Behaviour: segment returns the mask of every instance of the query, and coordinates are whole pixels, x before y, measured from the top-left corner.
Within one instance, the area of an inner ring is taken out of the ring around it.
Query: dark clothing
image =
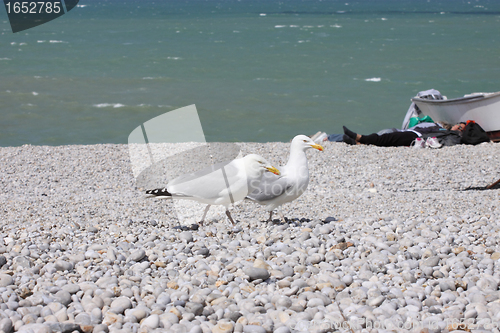
[[[462,135],[461,142],[465,144],[470,144],[474,145],[485,142],[491,141],[488,135],[481,126],[473,121],[467,121],[467,122]]]
[[[436,125],[434,126],[428,126],[422,127],[416,126],[411,129],[421,134],[425,134],[437,132],[444,130],[443,127]]]
[[[438,139],[439,143],[443,145],[444,146],[451,146],[456,145],[461,143],[461,132],[459,131],[442,129],[442,130],[434,132],[427,133],[423,133],[422,135],[422,139],[426,139],[430,137],[435,137]]]
[[[409,131],[405,131],[401,132],[395,132],[379,135],[375,133],[368,135],[362,135],[359,142],[363,144],[368,144],[385,147],[398,146],[410,146],[411,144],[418,136],[415,132]]]

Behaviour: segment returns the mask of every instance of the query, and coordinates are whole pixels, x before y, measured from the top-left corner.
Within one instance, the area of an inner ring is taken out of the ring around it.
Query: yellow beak
[[[272,167],[266,167],[267,170],[277,175],[280,175],[280,171],[274,167],[270,166]]]
[[[321,151],[325,150],[324,149],[321,145],[317,144],[313,144],[315,145],[311,145],[311,147],[317,149]]]

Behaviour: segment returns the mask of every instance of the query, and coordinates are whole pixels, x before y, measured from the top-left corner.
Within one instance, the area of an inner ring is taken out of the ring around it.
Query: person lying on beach
[[[343,139],[346,134],[327,134],[321,131],[310,137],[315,143],[320,143],[324,141],[339,142],[344,142],[353,144],[355,143],[350,140],[347,142]],[[442,129],[451,130],[452,125],[444,122],[440,122],[434,123],[430,117],[422,118],[423,122],[418,122],[417,124],[410,128],[410,130],[416,127],[429,127],[428,131],[433,130],[440,130]],[[380,136],[387,133],[406,131],[408,129],[400,129],[392,128],[382,130],[376,133]],[[353,137],[354,140],[359,141],[357,138]],[[346,128],[344,127],[344,133]]]
[[[361,144],[369,144],[384,147],[406,146],[419,145],[422,149],[425,145],[434,148],[440,148],[443,144],[435,136],[449,136],[449,140],[447,140],[445,145],[451,145],[460,143],[460,139],[463,131],[466,125],[465,123],[461,123],[454,125],[443,123],[423,123],[406,130],[399,130],[381,134],[375,133],[367,135],[363,135],[353,132],[343,125],[344,134],[342,138],[344,142],[352,145]]]

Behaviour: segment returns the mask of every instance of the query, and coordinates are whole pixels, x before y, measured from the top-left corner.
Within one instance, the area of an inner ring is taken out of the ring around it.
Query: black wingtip
[[[172,194],[168,192],[169,191],[165,188],[161,189],[146,190],[146,194],[156,196],[172,196]]]

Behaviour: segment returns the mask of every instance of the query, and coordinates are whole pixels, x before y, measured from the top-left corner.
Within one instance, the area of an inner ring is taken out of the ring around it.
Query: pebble
[[[233,332],[234,325],[233,324],[233,323],[226,321],[220,321],[212,328],[211,332],[214,333],[228,333]]]
[[[12,277],[12,276],[5,274],[0,274],[0,287],[6,287],[10,285],[14,284],[14,280]]]
[[[56,260],[54,264],[54,268],[58,271],[70,271],[73,269],[74,265],[70,262],[63,260]]]
[[[243,328],[243,332],[246,333],[266,333],[266,329],[264,327],[257,325],[245,325]]]
[[[236,228],[228,222],[223,210],[201,226],[193,227],[191,222],[181,223],[175,216],[176,209],[185,209],[163,200],[145,200],[131,172],[128,147],[124,145],[41,147],[29,146],[0,148],[0,168],[5,189],[3,224],[0,233],[0,332],[140,332],[159,331],[201,333],[212,332],[273,332],[278,333],[327,332],[333,325],[362,318],[374,322],[385,319],[395,323],[415,320],[423,323],[450,318],[461,320],[499,320],[500,250],[500,219],[497,190],[464,190],[485,185],[497,179],[500,153],[498,144],[447,147],[437,150],[413,150],[406,148],[351,147],[341,143],[326,143],[322,154],[308,154],[311,179],[307,191],[297,200],[281,207],[288,221],[264,222],[268,215],[262,207],[245,202],[235,205],[230,212],[237,221]],[[253,144],[242,143],[244,153],[257,152],[279,166],[288,154],[288,143]],[[459,156],[478,156],[473,159],[464,159]]]
[[[0,320],[0,331],[3,332],[9,332],[12,330],[13,326],[13,324],[10,318],[4,318]]]
[[[280,327],[276,329],[275,329],[273,333],[291,333],[291,332],[290,328],[289,328],[285,326],[282,326]]]
[[[144,249],[139,249],[131,253],[128,259],[132,261],[134,261],[138,262],[142,260],[142,259],[146,257],[146,253]]]
[[[198,316],[202,314],[204,307],[202,304],[193,302],[187,302],[184,307],[187,312],[192,313],[196,316]]]
[[[122,313],[127,309],[131,308],[132,304],[131,300],[127,297],[123,296],[121,296],[112,301],[110,305],[110,310],[114,310],[115,313]]]
[[[155,329],[159,327],[160,321],[159,315],[157,314],[152,314],[152,315],[143,320],[141,324],[141,327],[147,327],[151,329]]]
[[[179,239],[185,241],[187,243],[191,243],[193,240],[193,236],[191,232],[187,231],[184,231],[179,234]]]
[[[270,277],[270,273],[265,269],[263,268],[253,267],[252,267],[247,269],[246,268],[245,272],[248,276],[250,280],[251,281],[260,279],[261,280],[265,280],[269,278]]]
[[[62,290],[60,290],[54,295],[55,301],[65,306],[68,306],[72,301],[71,295],[68,291]]]

